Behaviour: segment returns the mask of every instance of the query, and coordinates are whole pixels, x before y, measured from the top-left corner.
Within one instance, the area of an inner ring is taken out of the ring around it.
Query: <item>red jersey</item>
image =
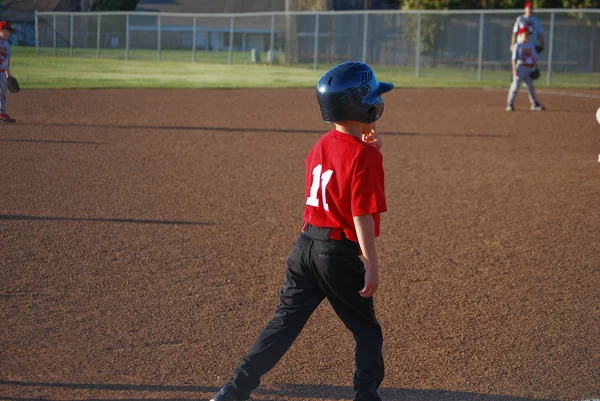
[[[334,129],[320,138],[309,153],[306,160],[306,207],[303,221],[315,226],[327,228],[341,228],[348,239],[358,242],[353,217],[368,214],[373,214],[375,225],[375,237],[380,233],[380,218],[379,214],[387,210],[384,186],[383,156],[376,148],[351,135],[340,132]]]

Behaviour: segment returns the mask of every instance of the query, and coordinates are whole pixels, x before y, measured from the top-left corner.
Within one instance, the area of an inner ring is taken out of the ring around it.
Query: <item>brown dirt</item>
[[[287,253],[301,226],[304,203],[304,157],[317,138],[330,127],[320,121],[313,90],[84,90],[76,91],[27,91],[9,98],[9,110],[19,123],[0,127],[0,399],[36,400],[125,399],[181,400],[208,399],[218,389],[271,316],[277,304]],[[576,400],[600,397],[600,207],[600,128],[594,118],[600,99],[545,94],[546,113],[528,112],[525,92],[519,95],[515,114],[503,111],[506,92],[478,90],[397,90],[386,97],[386,113],[378,126],[383,138],[389,212],[383,216],[379,247],[383,284],[375,299],[384,330],[387,373],[381,394],[388,400],[462,400],[471,401]],[[283,361],[266,376],[256,398],[260,400],[339,400],[352,399],[353,339],[326,303],[320,307]]]

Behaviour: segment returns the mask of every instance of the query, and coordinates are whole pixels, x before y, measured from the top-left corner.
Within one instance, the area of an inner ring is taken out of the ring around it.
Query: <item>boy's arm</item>
[[[378,289],[379,285],[379,270],[375,242],[375,224],[372,214],[365,214],[367,215],[355,216],[353,218],[361,250],[366,261],[365,285],[363,289],[359,292],[360,296],[365,298],[372,297]]]
[[[515,44],[517,40],[519,20],[521,18],[519,17],[518,16],[513,27],[513,31],[511,37],[511,44],[509,48],[512,53]]]
[[[544,47],[545,46],[544,41],[544,30],[539,20],[540,19],[536,19],[536,32],[538,33],[537,38],[538,39],[541,46],[542,47]]]
[[[517,67],[518,51],[517,46],[515,46],[511,59],[512,63],[512,67],[513,75],[516,76],[518,75],[517,71]]]

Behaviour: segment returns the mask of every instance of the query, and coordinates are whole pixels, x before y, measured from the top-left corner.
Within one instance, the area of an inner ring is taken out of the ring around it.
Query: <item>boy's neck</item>
[[[347,124],[347,123],[343,125],[335,123],[335,129],[339,132],[346,134],[348,134],[358,138],[362,138],[362,126],[360,123],[354,124]]]

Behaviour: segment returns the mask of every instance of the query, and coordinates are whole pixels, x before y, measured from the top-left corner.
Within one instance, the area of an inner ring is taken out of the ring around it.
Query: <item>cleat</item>
[[[508,111],[514,111],[514,106],[511,104],[507,106],[505,110]]]
[[[544,111],[545,109],[545,107],[539,103],[535,103],[531,105],[531,110],[534,111]]]
[[[0,115],[0,121],[2,122],[11,123],[15,123],[16,121],[15,119],[11,118],[8,114],[4,113],[3,113],[1,114]]]
[[[234,387],[230,385],[225,385],[210,401],[252,401],[251,397],[245,398],[240,398],[235,391]]]

